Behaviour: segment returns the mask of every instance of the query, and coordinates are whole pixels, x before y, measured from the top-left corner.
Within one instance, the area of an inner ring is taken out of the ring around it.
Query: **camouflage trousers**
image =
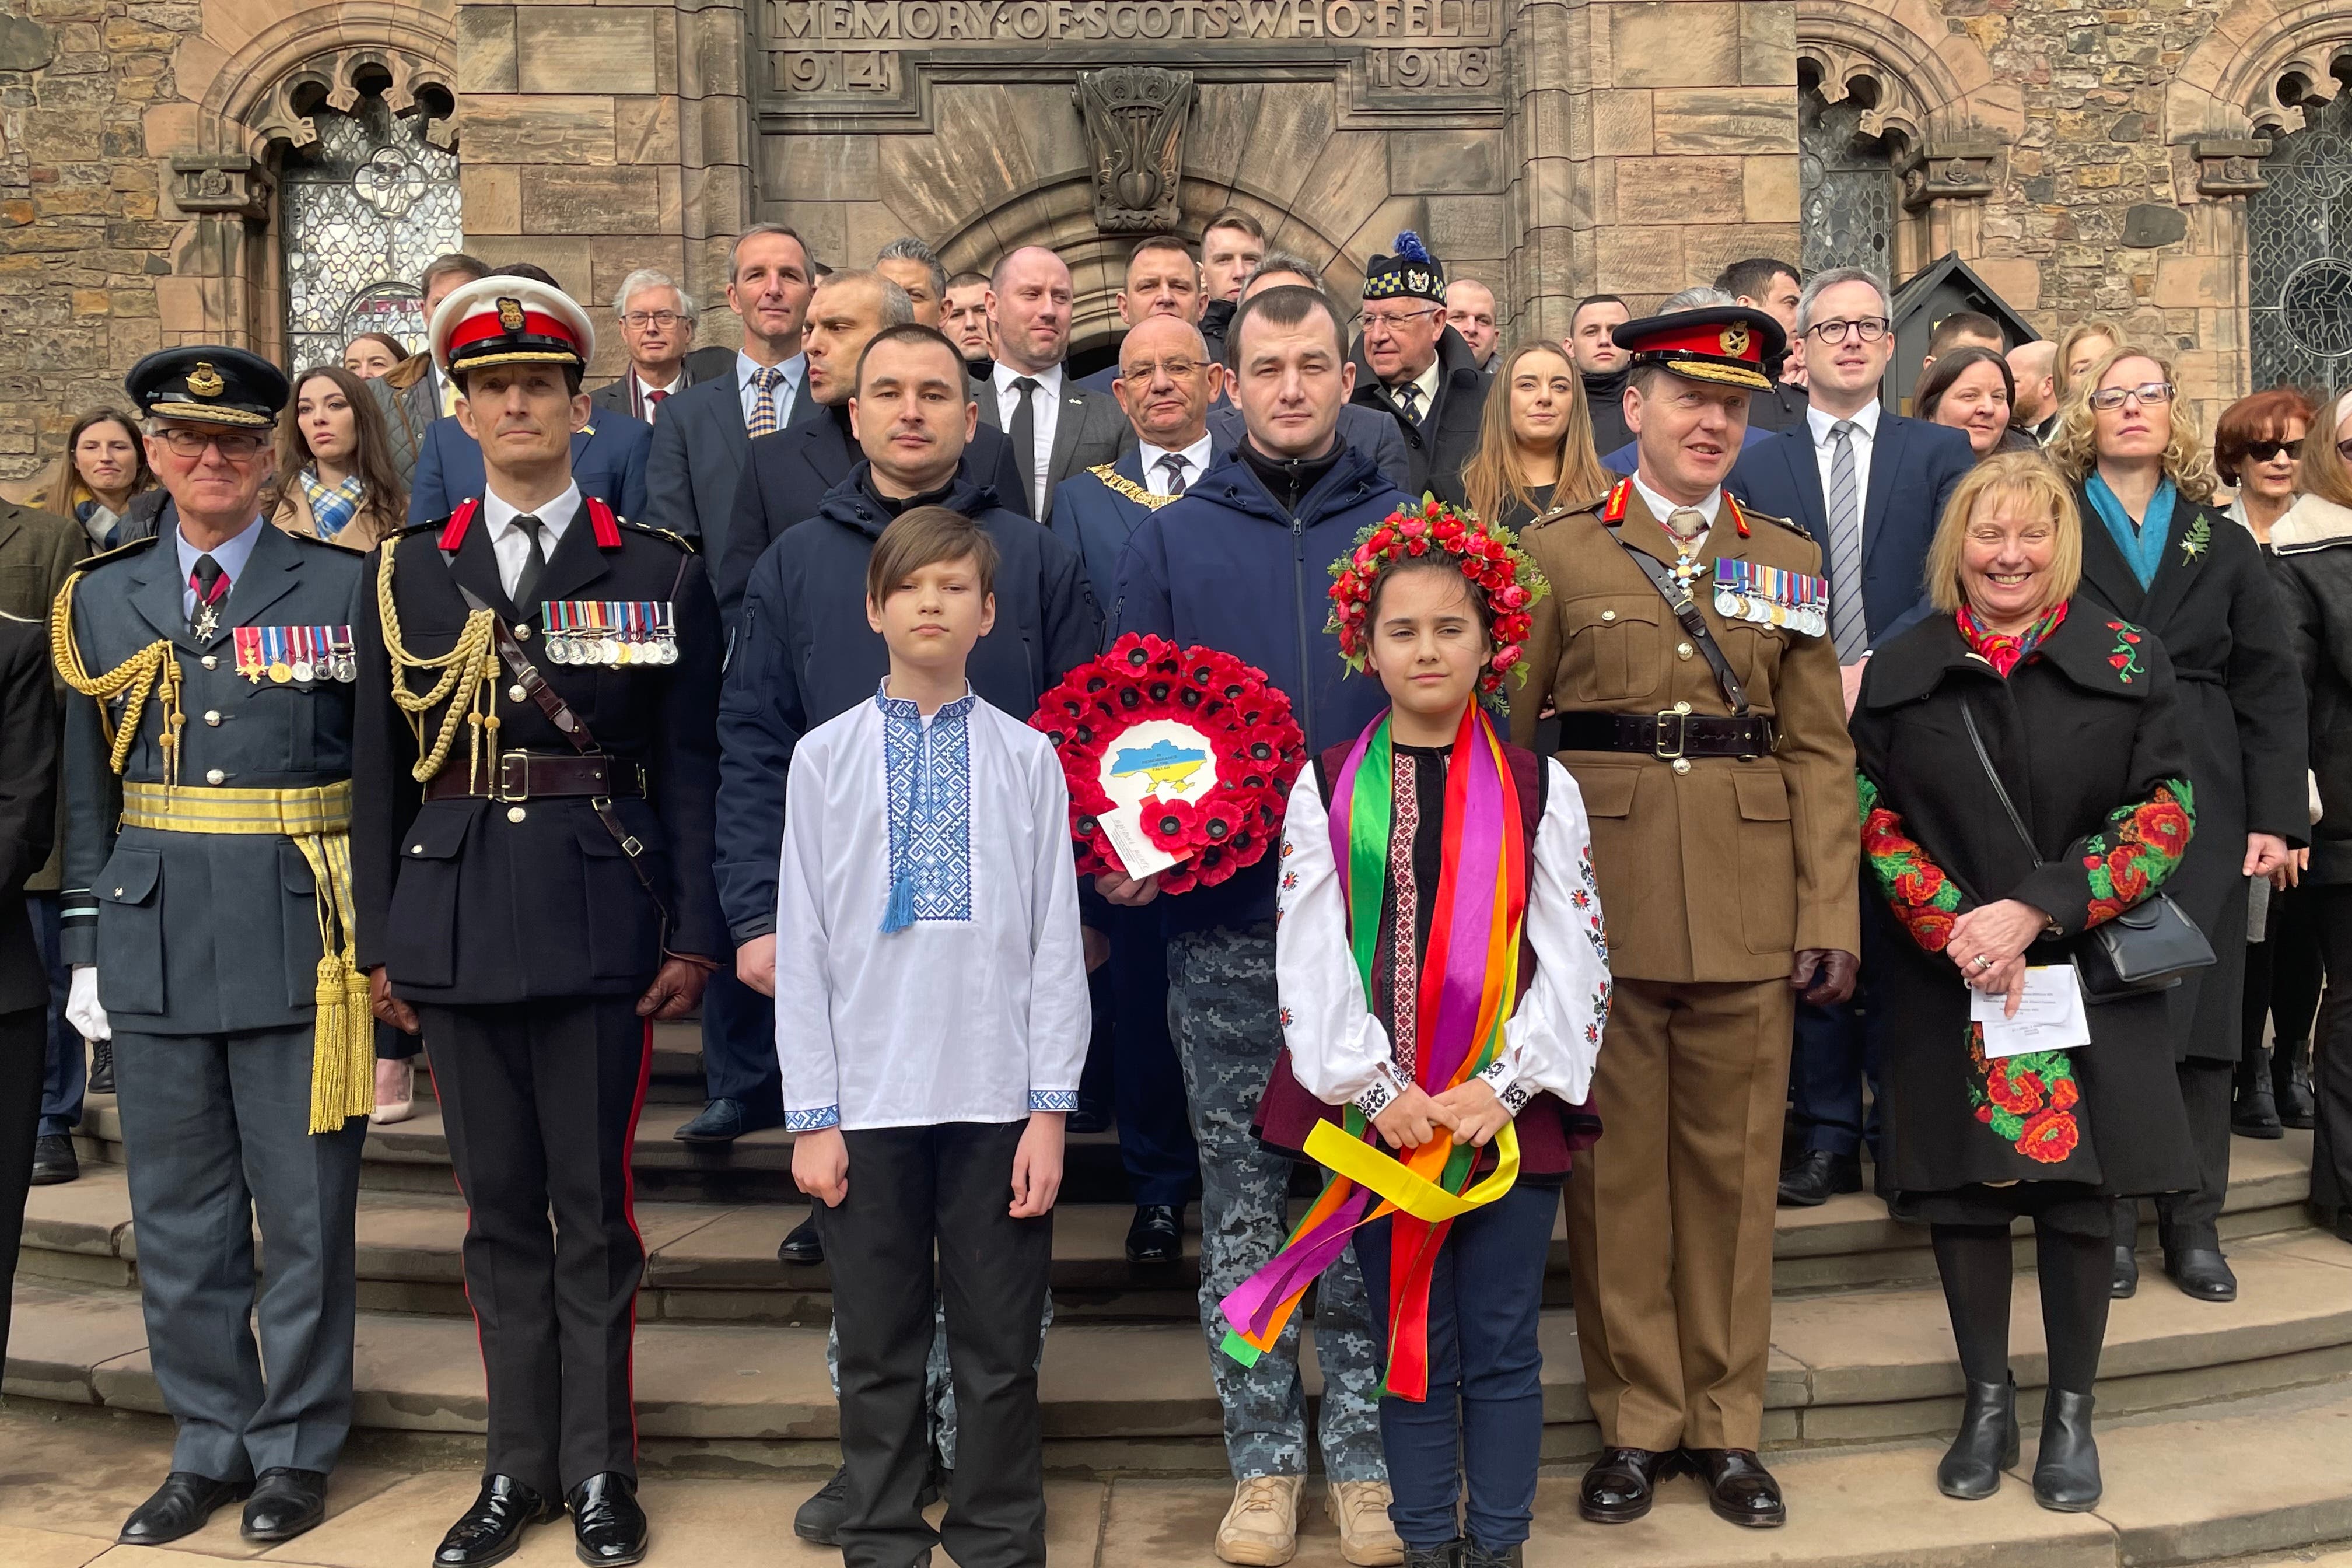
[[[1298,1364],[1300,1327],[1296,1319],[1255,1366],[1245,1368],[1220,1350],[1226,1330],[1218,1310],[1221,1300],[1271,1258],[1286,1238],[1290,1160],[1262,1146],[1251,1125],[1281,1045],[1273,923],[1175,936],[1169,945],[1171,1031],[1181,1064],[1202,1178],[1201,1314],[1222,1409],[1230,1466],[1235,1478],[1305,1475],[1308,1458],[1306,1399]],[[1314,1343],[1322,1379],[1320,1444],[1327,1477],[1336,1481],[1386,1480],[1378,1415],[1380,1332],[1352,1248],[1323,1276],[1316,1296]]]
[[[955,1468],[958,1430],[956,1406],[948,1348],[943,1299],[935,1298],[934,1332],[926,1366],[926,1402],[931,1441],[942,1470]],[[839,1397],[838,1348],[838,1325],[829,1326],[826,1353],[829,1382],[837,1404]],[[1042,1358],[1043,1331],[1050,1328],[1055,1313],[1049,1291],[1041,1322],[1040,1362]]]

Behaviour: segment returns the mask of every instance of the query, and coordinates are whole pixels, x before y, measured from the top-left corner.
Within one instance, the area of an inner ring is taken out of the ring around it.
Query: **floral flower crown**
[[[1478,684],[1482,693],[1499,691],[1506,672],[1517,668],[1519,680],[1526,680],[1521,647],[1531,630],[1530,607],[1549,591],[1539,570],[1503,531],[1490,529],[1475,515],[1427,498],[1418,509],[1402,509],[1360,532],[1351,552],[1330,565],[1332,612],[1326,630],[1337,630],[1347,664],[1360,673],[1367,671],[1370,605],[1381,574],[1417,557],[1445,559],[1485,593],[1492,613],[1493,652]]]

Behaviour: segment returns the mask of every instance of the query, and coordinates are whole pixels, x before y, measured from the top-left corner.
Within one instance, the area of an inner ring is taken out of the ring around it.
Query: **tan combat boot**
[[[1304,1488],[1303,1476],[1262,1476],[1244,1479],[1236,1484],[1234,1499],[1215,1537],[1214,1550],[1223,1562],[1249,1568],[1276,1568],[1289,1562],[1296,1552],[1298,1513]]]
[[[1346,1561],[1361,1568],[1387,1568],[1403,1562],[1403,1547],[1389,1520],[1391,1489],[1386,1481],[1331,1482],[1327,1494],[1327,1508],[1340,1534],[1342,1554]]]

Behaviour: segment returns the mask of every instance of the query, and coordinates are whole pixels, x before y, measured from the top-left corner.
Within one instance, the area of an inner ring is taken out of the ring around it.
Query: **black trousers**
[[[0,1015],[0,1364],[5,1364],[12,1317],[13,1280],[18,1258],[26,1203],[47,1065],[47,1009],[36,1007]],[[74,1049],[81,1049],[79,1036],[73,1037]]]
[[[2327,988],[2313,1037],[2313,1076],[2316,1111],[2312,1199],[2315,1205],[2333,1211],[2339,1226],[2352,1206],[2352,884],[2311,886],[2327,973],[2336,980]]]
[[[2231,1153],[2230,1112],[2233,1077],[2233,1063],[2191,1058],[2179,1062],[2176,1068],[2200,1172],[2199,1190],[2158,1198],[2157,1205],[2162,1244],[2172,1249],[2220,1249],[2217,1222],[2226,1197]]]
[[[1052,1217],[1010,1217],[1012,1162],[1025,1122],[958,1123],[847,1132],[848,1193],[840,1206],[814,1210],[832,1274],[839,1345],[840,1426],[850,1505],[840,1536],[845,1568],[907,1568],[940,1542],[961,1568],[1043,1568],[1046,1543],[1036,1364],[1052,1258]],[[925,1409],[925,1366],[932,1334],[935,1246],[959,1423],[958,1461],[941,1530],[933,1531],[917,1504],[928,1475],[930,1449]]]
[[[2250,1058],[2263,1047],[2264,1023],[2273,1023],[2275,1047],[2284,1053],[2303,1045],[2311,1034],[2325,980],[2317,905],[2326,889],[2306,884],[2270,893],[2266,940],[2248,945],[2243,1001],[2242,1057]]]
[[[633,996],[477,1007],[418,1006],[457,1176],[470,1210],[463,1257],[467,1291],[478,1325],[489,1404],[486,1473],[507,1475],[551,1497],[600,1473],[636,1474],[631,1369],[635,1297],[645,1257],[634,1219],[630,1156],[650,1065],[650,1026],[635,1014]]]

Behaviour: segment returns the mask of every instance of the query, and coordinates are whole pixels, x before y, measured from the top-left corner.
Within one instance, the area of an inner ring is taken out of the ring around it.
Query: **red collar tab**
[[[1739,537],[1745,539],[1749,537],[1749,529],[1742,509],[1727,489],[1723,492],[1724,504],[1730,513]]]
[[[481,508],[478,497],[462,500],[447,520],[438,542],[439,550],[453,552],[460,549],[469,525]]]
[[[619,548],[623,542],[615,514],[603,500],[591,496],[584,498],[595,542],[600,549],[608,550]]]
[[[1632,491],[1631,479],[1621,479],[1610,493],[1601,513],[1601,520],[1605,524],[1612,526],[1622,522]]]

